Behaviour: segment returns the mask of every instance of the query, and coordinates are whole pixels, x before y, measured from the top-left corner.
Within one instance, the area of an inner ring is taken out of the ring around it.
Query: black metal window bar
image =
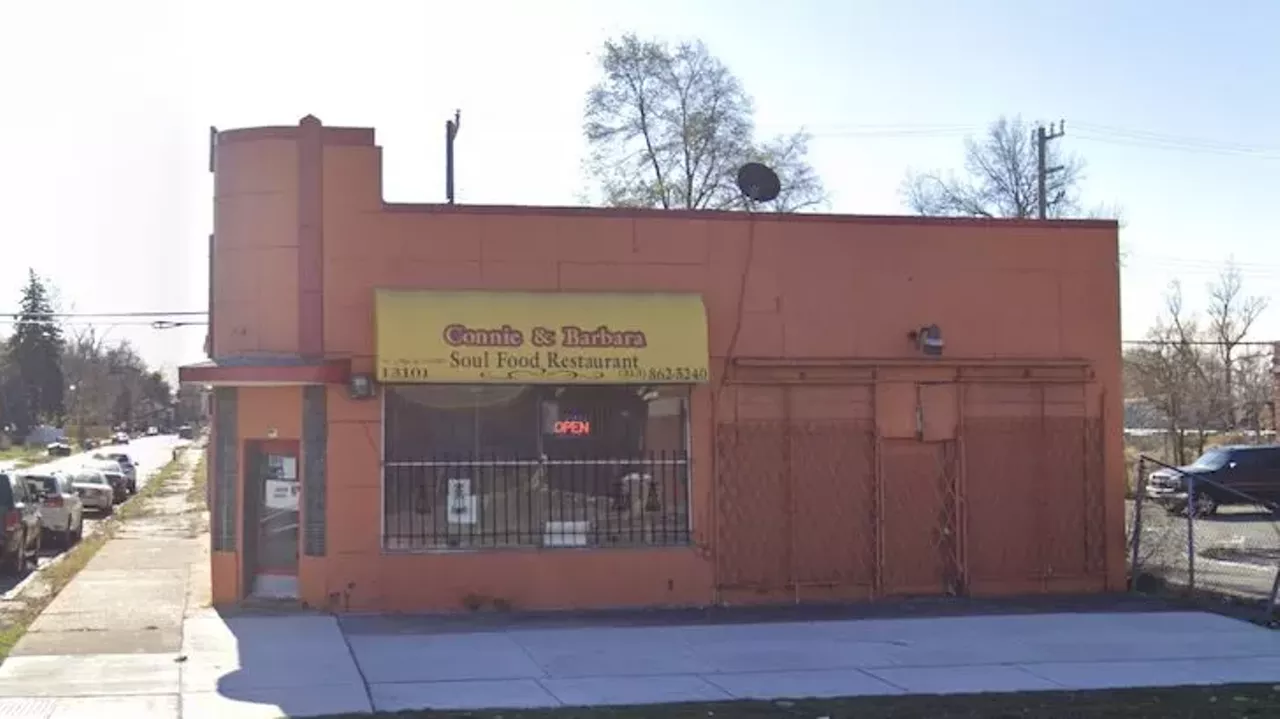
[[[425,460],[387,462],[384,466],[384,547],[390,551],[457,550],[522,547],[557,548],[595,548],[686,545],[691,541],[689,505],[689,460],[686,452],[660,451],[629,458],[565,458],[521,460],[473,454],[441,455]]]

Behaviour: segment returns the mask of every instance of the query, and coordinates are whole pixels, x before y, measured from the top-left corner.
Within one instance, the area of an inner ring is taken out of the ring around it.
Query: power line
[[[1198,346],[1221,347],[1227,346],[1240,347],[1262,347],[1273,348],[1279,343],[1272,341],[1254,341],[1226,342],[1218,340],[1165,340],[1144,339],[1140,340],[1122,340],[1122,345],[1139,346]]]
[[[208,321],[172,321],[166,320],[109,322],[86,320],[60,320],[55,323],[60,327],[73,328],[104,328],[108,330],[126,327],[145,328],[164,330],[186,327],[208,327]],[[49,320],[28,320],[0,319],[0,327],[18,327],[26,325],[39,325],[46,324]]]
[[[13,313],[0,313],[0,318],[22,319],[33,318],[65,319],[78,318],[140,318],[163,317],[183,317],[208,316],[208,311],[174,311],[170,312],[150,311],[133,311],[131,312],[107,313],[82,313],[78,312],[30,313],[19,312]]]
[[[1249,145],[1233,142],[1226,142],[1204,138],[1172,135],[1144,130],[1138,130],[1085,122],[1076,124],[1082,132],[1081,137],[1085,139],[1118,144],[1188,152],[1200,152],[1214,154],[1254,156],[1266,159],[1280,159],[1280,147]]]
[[[1248,145],[1203,138],[1168,134],[1089,122],[1073,122],[1073,137],[1090,142],[1189,153],[1211,154],[1269,160],[1280,160],[1280,147]],[[920,125],[901,124],[897,125],[832,125],[826,127],[815,125],[804,128],[813,138],[838,139],[943,138],[979,134],[986,131],[988,127],[971,124],[948,124]]]

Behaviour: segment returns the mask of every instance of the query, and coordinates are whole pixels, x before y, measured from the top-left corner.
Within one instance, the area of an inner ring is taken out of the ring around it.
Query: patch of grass
[[[112,538],[122,522],[145,514],[148,500],[159,494],[167,483],[182,474],[183,464],[179,455],[168,463],[129,501],[119,506],[114,514],[104,522],[100,531],[88,536],[65,552],[57,562],[40,569],[37,581],[41,583],[43,592],[28,592],[29,596],[16,599],[1,615],[4,626],[0,628],[0,660],[5,659],[38,616],[87,565],[104,545]]]
[[[149,507],[150,501],[162,493],[170,481],[182,475],[184,466],[181,458],[183,453],[178,453],[130,499],[117,507],[113,517],[117,520],[125,520],[147,515],[151,511]]]
[[[25,635],[27,629],[40,612],[31,612],[25,609],[6,615],[5,620],[6,624],[0,631],[0,660],[7,658],[20,639]]]
[[[13,462],[19,470],[48,460],[47,451],[43,448],[16,445],[7,449],[0,450],[0,463]]]
[[[187,500],[189,504],[207,509],[207,458],[206,454],[201,450],[200,458],[193,473],[193,483],[187,494]]]
[[[1273,684],[1206,687],[1186,687],[1064,692],[1038,692],[933,696],[927,695],[779,701],[749,701],[627,707],[594,707],[523,711],[504,710],[482,711],[416,711],[389,713],[334,715],[327,719],[350,719],[374,717],[398,717],[402,719],[702,719],[712,717],[730,719],[854,719],[1013,719],[1017,718],[1126,719],[1236,719],[1280,716],[1280,690]]]
[[[24,445],[14,445],[0,450],[0,461],[13,461],[22,459],[39,451],[37,448],[22,446]]]

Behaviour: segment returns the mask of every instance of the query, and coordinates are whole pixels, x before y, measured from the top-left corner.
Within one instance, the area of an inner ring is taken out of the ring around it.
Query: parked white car
[[[118,451],[111,448],[107,448],[93,455],[95,460],[113,462],[119,465],[119,472],[124,475],[129,494],[134,494],[137,490],[137,463],[126,453]]]
[[[72,479],[72,484],[81,496],[84,507],[93,509],[103,514],[111,514],[114,509],[114,500],[115,490],[105,473],[92,469],[86,468],[75,473]]]
[[[45,473],[24,473],[19,475],[33,491],[42,496],[40,511],[46,536],[63,547],[70,547],[80,540],[83,534],[83,516],[84,504],[70,476],[60,472],[47,472]]]

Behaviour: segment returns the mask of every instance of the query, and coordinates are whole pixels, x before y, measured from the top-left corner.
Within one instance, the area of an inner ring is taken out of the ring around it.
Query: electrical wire
[[[89,312],[17,313],[0,313],[0,326],[19,326],[29,324],[39,324],[50,321],[69,327],[96,327],[104,325],[111,327],[147,327],[157,330],[167,330],[193,326],[208,326],[208,312],[198,311],[132,311],[115,313]]]
[[[1271,348],[1279,343],[1270,341],[1255,341],[1227,342],[1211,340],[1163,340],[1144,339],[1140,340],[1122,340],[1122,345],[1139,346],[1191,346],[1220,347],[1229,345],[1239,347],[1264,347]]]
[[[37,313],[12,312],[6,313],[0,313],[0,318],[15,318],[42,317],[58,319],[67,318],[131,318],[207,316],[207,311],[135,311],[131,312],[107,313],[91,313],[69,312]]]
[[[1067,126],[1067,137],[1096,143],[1189,153],[1211,154],[1269,160],[1280,160],[1280,146],[1261,146],[1196,137],[1170,134],[1098,123],[1072,121]],[[980,135],[987,131],[988,126],[969,124],[936,124],[838,125],[816,125],[803,127],[803,131],[816,139],[881,139],[902,138],[907,139],[929,137],[939,138]]]
[[[208,322],[179,322],[160,320],[146,322],[140,321],[118,322],[98,322],[83,320],[58,320],[56,324],[69,327],[147,327],[155,329],[170,329],[178,327],[195,326],[207,326]],[[32,324],[47,324],[47,320],[0,319],[0,326],[18,326]]]
[[[1217,154],[1251,155],[1271,159],[1280,159],[1280,147],[1251,145],[1203,138],[1173,135],[1144,130],[1132,129],[1084,122],[1076,123],[1072,126],[1082,132],[1074,134],[1082,138],[1114,143],[1190,152],[1201,152]]]

